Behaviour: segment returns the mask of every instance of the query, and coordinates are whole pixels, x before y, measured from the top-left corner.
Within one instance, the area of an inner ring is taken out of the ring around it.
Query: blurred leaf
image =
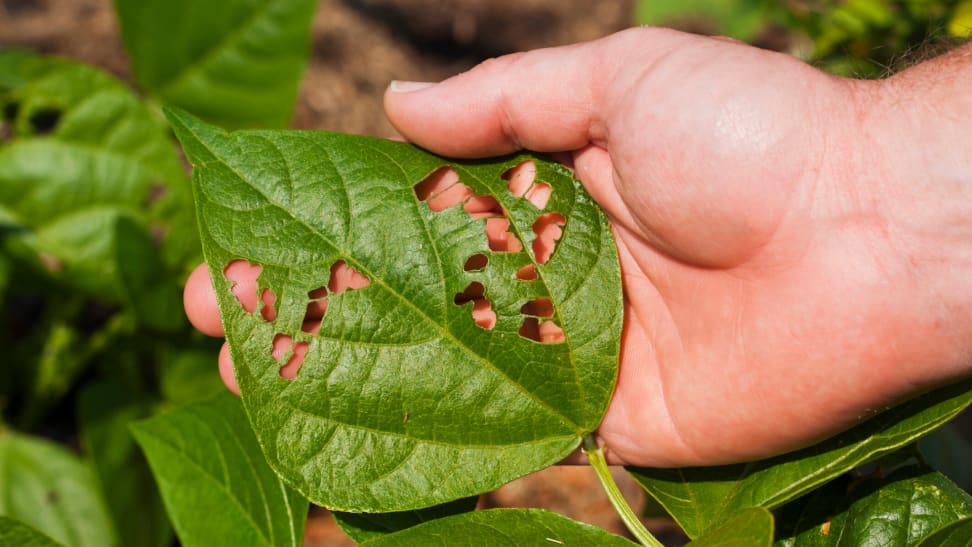
[[[163,102],[184,108],[209,121],[228,128],[253,127],[285,127],[289,124],[298,88],[304,72],[310,49],[310,27],[316,4],[316,0],[224,0],[217,2],[200,2],[192,0],[115,0],[124,40],[132,61],[133,72],[140,85]]]
[[[867,476],[862,478],[837,480],[782,508],[777,518],[777,546],[782,547],[795,547],[857,545],[912,545],[946,525],[972,515],[972,498],[941,474],[916,465],[911,465],[896,470],[886,477]]]
[[[163,396],[167,402],[178,404],[209,398],[226,390],[224,385],[219,375],[217,362],[218,352],[214,351],[176,349],[167,352],[162,358],[160,374],[161,390]]]
[[[20,415],[19,423],[27,425],[35,425],[38,421],[71,387],[83,371],[86,364],[86,357],[81,350],[82,343],[81,338],[76,329],[55,318],[45,332],[46,337],[38,352],[36,347],[31,347],[28,355],[33,358],[30,364],[35,367],[31,374],[30,391]]]
[[[6,517],[0,517],[0,545],[22,547],[57,547],[59,544],[31,527],[17,520]]]
[[[172,543],[172,531],[156,486],[144,457],[138,449],[128,426],[132,422],[150,415],[152,407],[144,395],[135,392],[118,382],[111,380],[89,384],[81,391],[78,410],[83,445],[91,461],[114,522],[120,545],[155,546],[164,547]]]
[[[918,449],[927,463],[934,469],[944,474],[965,490],[972,492],[972,445],[959,434],[953,424],[947,424],[918,440]]]
[[[706,468],[660,469],[628,468],[634,477],[650,495],[659,501],[691,537],[696,537],[728,516],[747,507],[763,507],[773,509],[856,467],[914,442],[924,434],[947,422],[972,403],[972,381],[967,381],[918,397],[881,414],[854,428],[808,448],[766,460],[744,464]]]
[[[341,528],[350,538],[359,543],[388,534],[397,532],[423,523],[458,514],[474,511],[478,501],[478,496],[474,496],[457,500],[443,504],[424,509],[400,512],[384,513],[358,513],[332,512],[334,519]]]
[[[972,0],[962,0],[957,6],[948,24],[948,31],[952,36],[961,37],[972,37]]]
[[[773,12],[769,9],[765,0],[639,0],[637,4],[636,22],[641,25],[668,26],[733,37],[743,41],[752,41],[773,19]]]
[[[493,547],[498,545],[521,546],[565,546],[632,547],[636,544],[599,528],[572,520],[558,514],[536,509],[493,509],[484,511],[468,512],[427,522],[393,534],[383,535],[362,543],[362,547],[425,547],[462,545],[469,547]]]
[[[774,537],[774,519],[772,514],[765,508],[754,507],[745,509],[731,517],[707,530],[703,535],[689,544],[693,547],[717,546],[722,547],[751,547],[772,546]]]
[[[968,547],[972,536],[972,517],[967,517],[959,521],[954,522],[940,529],[928,536],[917,545],[917,547]]]
[[[243,399],[265,454],[275,470],[317,503],[331,509],[367,512],[406,511],[481,493],[564,459],[600,422],[614,389],[620,341],[622,302],[617,250],[604,215],[564,166],[530,155],[464,162],[447,160],[405,143],[351,135],[302,131],[239,131],[229,135],[182,112],[169,111],[170,118],[192,164],[204,246]],[[522,250],[496,253],[488,247],[484,218],[471,218],[462,205],[435,212],[416,196],[415,186],[444,166],[452,167],[472,193],[494,199]],[[241,307],[222,268],[239,258],[261,266],[260,286],[276,296],[277,318],[271,322]],[[331,272],[342,263],[369,281],[365,287],[327,294],[327,311],[316,334],[305,332],[303,323],[311,293],[328,286]],[[552,191],[543,209],[511,192],[503,174],[525,161],[533,162],[537,178]],[[292,381],[280,376],[281,363],[269,351],[277,334],[285,334],[308,349],[299,373]],[[540,264],[532,253],[534,226],[541,214],[559,216],[563,225],[549,261]],[[476,325],[468,305],[456,299],[476,283],[482,287],[497,318],[492,330]],[[525,324],[539,325],[538,312],[522,311],[538,300],[553,309],[541,313],[564,333],[562,343],[540,343],[523,333]],[[467,260],[485,256],[488,266],[467,272]],[[530,267],[536,279],[524,282],[516,273]]]
[[[308,509],[307,501],[282,483],[265,462],[238,398],[226,392],[209,400],[187,404],[170,412],[133,424],[132,431],[147,457],[180,542],[185,546],[240,545],[252,546],[263,545],[302,545],[303,531]]]
[[[74,547],[103,547],[116,544],[115,533],[92,472],[72,453],[56,444],[9,431],[0,431],[0,514],[22,521],[58,541]]]
[[[70,290],[131,307],[139,320],[159,329],[174,329],[184,324],[178,305],[178,274],[199,256],[186,177],[164,124],[149,112],[120,82],[93,68],[64,60],[33,56],[20,52],[0,52],[0,100],[13,128],[13,139],[0,144],[0,209],[7,249]]]

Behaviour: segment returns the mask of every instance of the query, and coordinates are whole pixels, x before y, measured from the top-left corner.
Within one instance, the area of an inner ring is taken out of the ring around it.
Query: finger
[[[628,40],[623,33],[597,41],[510,55],[487,61],[467,72],[431,86],[421,87],[409,82],[393,82],[385,93],[385,109],[389,119],[399,132],[412,142],[441,154],[463,157],[479,157],[503,154],[523,148],[551,152],[577,149],[591,142],[599,142],[604,139],[601,100],[606,85],[614,81],[613,75],[622,52],[618,49]]]
[[[224,335],[223,329],[220,321],[215,293],[209,275],[207,264],[203,262],[193,270],[186,282],[183,295],[185,312],[191,324],[200,331],[209,336],[220,337]]]
[[[224,342],[219,353],[218,360],[218,365],[220,376],[227,389],[238,396],[241,394],[236,379],[228,344]]]

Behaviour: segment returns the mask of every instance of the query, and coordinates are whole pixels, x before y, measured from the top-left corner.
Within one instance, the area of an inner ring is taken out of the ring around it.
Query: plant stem
[[[612,505],[631,534],[644,546],[657,547],[664,547],[643,525],[638,517],[624,498],[611,474],[605,458],[603,450],[598,444],[592,433],[583,438],[583,450],[600,481]]]

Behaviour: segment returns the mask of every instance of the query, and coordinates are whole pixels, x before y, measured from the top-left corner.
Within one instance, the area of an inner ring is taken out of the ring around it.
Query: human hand
[[[893,138],[911,126],[907,115],[885,121],[884,111],[901,99],[907,76],[879,84],[830,77],[794,59],[722,39],[703,38],[660,29],[634,29],[594,42],[503,57],[427,89],[399,82],[385,95],[387,116],[406,138],[439,154],[464,157],[492,156],[522,149],[571,153],[575,173],[611,219],[619,250],[626,301],[620,375],[614,397],[599,431],[612,462],[653,466],[707,465],[754,459],[796,448],[841,430],[906,397],[969,373],[969,254],[969,191],[938,185]],[[187,314],[200,329],[221,335],[211,288],[204,270],[187,283]],[[234,385],[227,352],[220,357],[225,380]]]

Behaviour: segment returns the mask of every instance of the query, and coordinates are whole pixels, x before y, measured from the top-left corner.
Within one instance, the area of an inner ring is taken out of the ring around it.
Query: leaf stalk
[[[656,547],[665,547],[643,525],[638,517],[623,496],[612,476],[604,455],[603,449],[597,442],[593,434],[586,434],[583,439],[583,450],[600,481],[605,492],[612,505],[626,527],[639,543],[645,546]]]

